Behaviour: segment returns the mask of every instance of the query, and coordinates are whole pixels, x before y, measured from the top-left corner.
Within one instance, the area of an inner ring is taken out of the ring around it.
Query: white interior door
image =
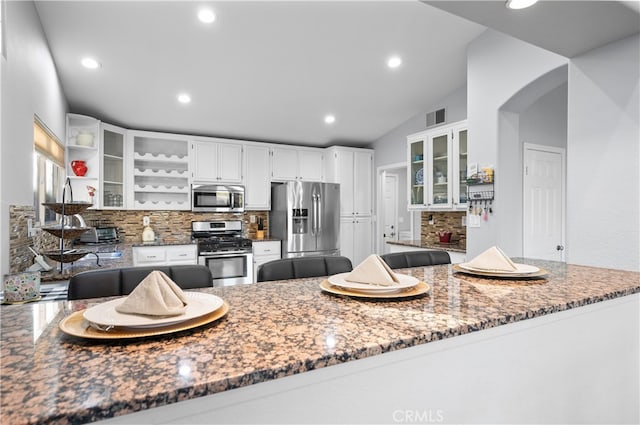
[[[388,247],[385,241],[392,240],[398,240],[398,176],[395,174],[385,173],[383,179],[382,197],[383,203],[383,218],[383,242],[384,240],[383,251],[388,253]]]
[[[523,253],[525,257],[559,261],[564,261],[564,217],[565,171],[564,149],[542,146],[525,144],[524,151],[524,163],[523,230]]]

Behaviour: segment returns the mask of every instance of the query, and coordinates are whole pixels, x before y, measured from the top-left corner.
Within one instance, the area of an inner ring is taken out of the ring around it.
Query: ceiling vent
[[[427,128],[435,126],[441,124],[445,123],[446,117],[445,108],[443,108],[427,113],[426,118],[426,126]]]

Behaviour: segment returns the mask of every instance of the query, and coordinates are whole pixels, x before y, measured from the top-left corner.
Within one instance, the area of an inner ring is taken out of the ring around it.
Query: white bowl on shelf
[[[94,137],[93,133],[85,132],[79,132],[76,137],[76,144],[80,146],[92,147],[94,143],[93,141]]]

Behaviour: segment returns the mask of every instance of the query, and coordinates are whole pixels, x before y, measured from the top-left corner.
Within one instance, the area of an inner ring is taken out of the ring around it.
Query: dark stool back
[[[408,268],[413,267],[437,265],[442,264],[450,264],[451,260],[449,255],[446,251],[440,250],[421,250],[419,251],[412,251],[384,254],[380,257],[388,264],[391,269]]]
[[[299,257],[276,260],[271,261],[264,264],[258,269],[257,282],[313,277],[327,276],[351,271],[352,267],[351,261],[347,257],[337,256],[311,256],[309,257]]]
[[[104,269],[82,272],[72,276],[69,282],[67,299],[72,300],[88,298],[128,295],[151,271],[157,270],[162,271],[166,274],[179,286],[183,289],[189,289],[213,286],[211,272],[209,268],[203,265],[177,265],[175,266],[153,266]]]

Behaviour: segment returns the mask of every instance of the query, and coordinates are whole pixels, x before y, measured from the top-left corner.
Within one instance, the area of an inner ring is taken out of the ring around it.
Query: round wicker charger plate
[[[538,271],[533,272],[529,273],[514,273],[485,271],[475,270],[469,270],[461,267],[456,264],[452,265],[452,270],[455,272],[467,274],[475,276],[495,278],[502,279],[538,279],[546,276],[548,273],[545,269],[539,268]]]
[[[161,335],[168,334],[191,329],[211,323],[225,316],[229,310],[229,304],[225,301],[222,307],[208,314],[193,319],[167,326],[155,328],[137,328],[115,327],[107,331],[100,330],[93,327],[83,317],[84,310],[76,311],[59,322],[59,328],[66,334],[82,338],[108,340],[127,339]]]
[[[341,287],[332,285],[328,280],[324,280],[320,283],[320,287],[323,291],[338,295],[344,295],[352,297],[380,299],[394,299],[412,297],[429,292],[430,287],[426,282],[420,282],[415,286],[411,288],[397,292],[373,293],[364,292],[342,288]]]

